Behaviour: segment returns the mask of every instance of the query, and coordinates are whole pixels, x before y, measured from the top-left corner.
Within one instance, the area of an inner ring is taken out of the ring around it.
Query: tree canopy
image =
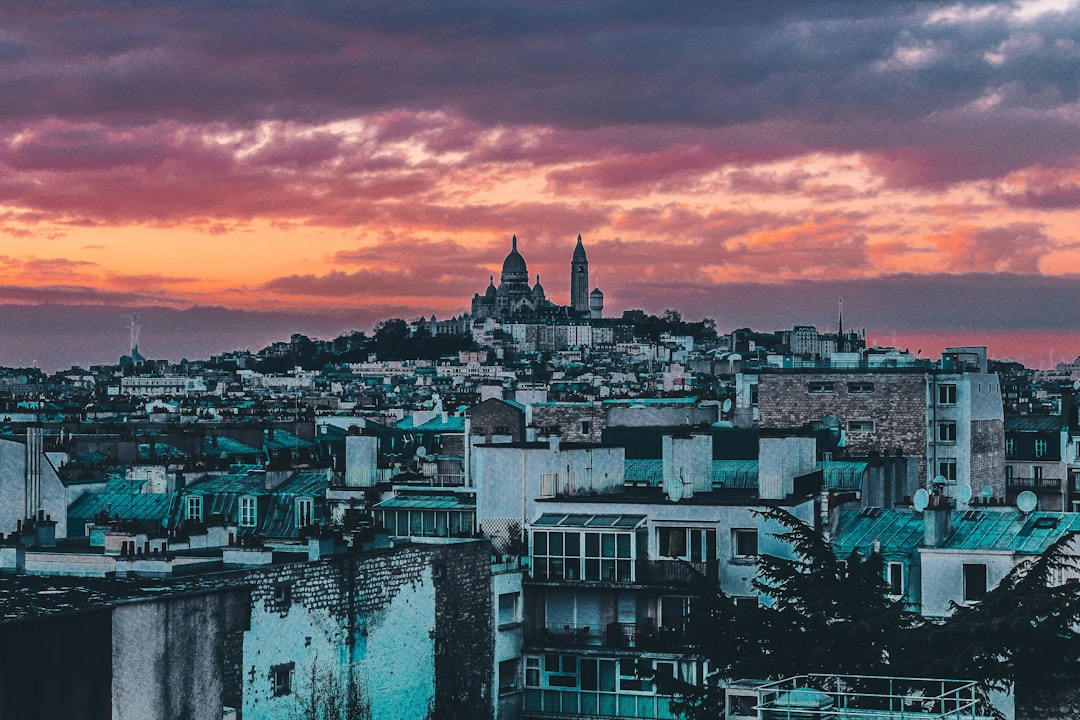
[[[755,585],[765,602],[751,606],[737,604],[711,580],[700,575],[694,582],[690,637],[697,639],[689,655],[708,661],[710,673],[719,678],[777,678],[808,673],[940,677],[977,680],[986,688],[1013,689],[1019,698],[1076,683],[1080,675],[1080,636],[1072,629],[1080,623],[1080,584],[1060,582],[1064,571],[1077,568],[1070,551],[1075,534],[1066,534],[1040,555],[1019,564],[977,604],[954,605],[952,614],[943,621],[930,621],[889,596],[880,553],[838,558],[820,533],[783,509],[760,510],[759,515],[785,528],[775,536],[789,544],[793,556],[758,555]],[[657,678],[661,690],[675,695],[674,709],[693,719],[723,717],[724,689],[711,682],[697,685]]]

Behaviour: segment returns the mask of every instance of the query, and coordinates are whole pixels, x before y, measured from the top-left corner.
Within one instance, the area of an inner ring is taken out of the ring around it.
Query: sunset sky
[[[1019,2],[635,2],[482,1],[97,3],[81,1],[5,3],[0,24],[0,365],[38,365],[47,369],[116,361],[126,347],[126,313],[140,313],[144,355],[176,359],[262,345],[297,331],[324,338],[389,317],[460,313],[499,269],[513,233],[532,273],[557,302],[568,302],[570,253],[580,232],[610,315],[631,307],[715,318],[720,329],[836,328],[836,299],[843,296],[846,325],[867,328],[871,341],[936,354],[944,344],[987,343],[992,353],[1041,366],[1080,355],[1080,4],[1075,0]]]

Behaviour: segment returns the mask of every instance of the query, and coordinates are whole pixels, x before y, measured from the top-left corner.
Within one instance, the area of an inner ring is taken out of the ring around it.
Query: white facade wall
[[[922,614],[929,617],[945,617],[951,613],[951,602],[963,603],[964,599],[964,564],[986,564],[986,586],[988,590],[996,586],[1018,562],[1017,556],[1010,551],[997,551],[981,549],[967,550],[947,548],[919,548],[920,561]]]

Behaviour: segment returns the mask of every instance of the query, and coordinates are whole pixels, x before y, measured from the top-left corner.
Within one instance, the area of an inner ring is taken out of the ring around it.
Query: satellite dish
[[[929,505],[930,494],[926,489],[920,488],[915,493],[913,497],[913,505],[916,511],[923,512]]]
[[[673,475],[669,475],[663,479],[663,489],[669,500],[673,502],[679,502],[684,496],[684,486],[682,478]]]
[[[415,452],[415,456],[421,459],[427,456],[427,451],[425,446],[419,445]]]
[[[948,480],[944,476],[939,474],[934,477],[932,481],[931,481],[933,485],[943,485],[948,484]]]
[[[966,483],[959,488],[958,498],[961,503],[966,504],[970,503],[973,495],[973,491],[971,485]]]
[[[721,408],[722,413],[729,413],[732,407],[732,402],[730,398],[723,400]]]
[[[993,497],[993,489],[989,486],[983,486],[980,491],[980,497],[985,504]]]
[[[1027,514],[1035,510],[1038,505],[1038,498],[1032,491],[1024,491],[1019,494],[1016,499],[1016,506],[1022,513]]]

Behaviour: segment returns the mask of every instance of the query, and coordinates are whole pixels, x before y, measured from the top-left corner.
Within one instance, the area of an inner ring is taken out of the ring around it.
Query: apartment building
[[[1006,500],[1004,417],[997,374],[986,372],[985,348],[943,364],[945,369],[910,367],[884,368],[760,368],[746,379],[736,399],[755,415],[761,428],[816,427],[834,433],[841,452],[854,455],[897,454],[918,459],[921,485],[938,480],[954,498],[966,484],[978,494],[985,486],[1000,503]]]

